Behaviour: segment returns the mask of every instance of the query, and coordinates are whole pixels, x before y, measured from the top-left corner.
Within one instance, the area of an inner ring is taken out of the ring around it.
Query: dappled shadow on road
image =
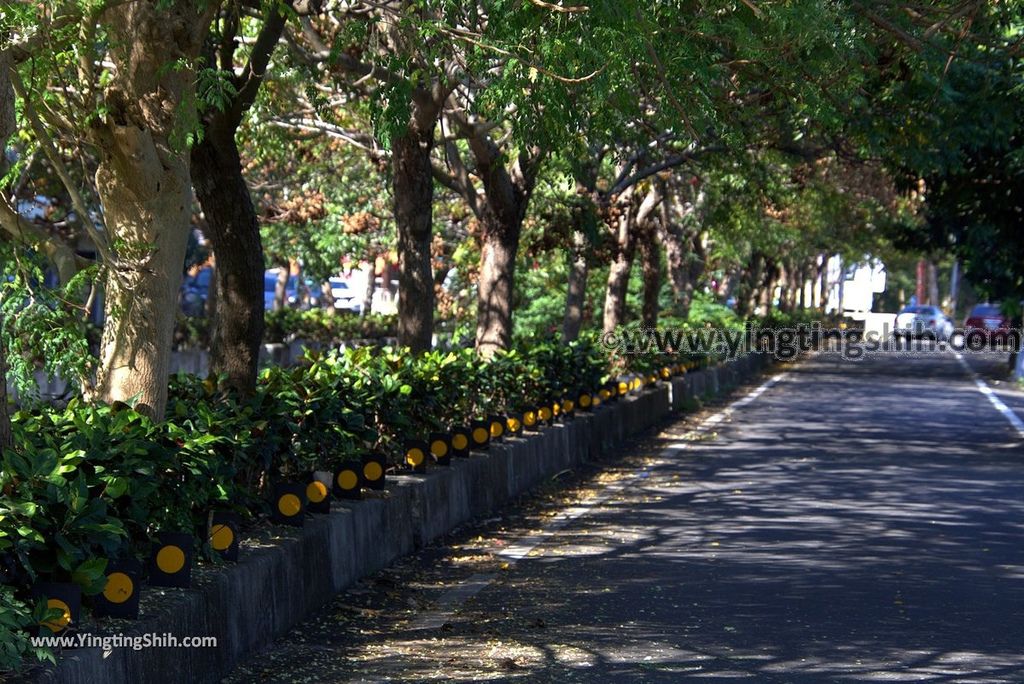
[[[831,358],[791,370],[789,381],[750,405],[714,437],[699,439],[624,492],[559,532],[533,554],[506,570],[492,557],[471,567],[499,577],[436,630],[414,630],[417,601],[429,606],[441,586],[455,586],[471,573],[454,560],[461,554],[485,556],[523,533],[522,526],[500,528],[408,568],[396,581],[415,588],[387,587],[378,612],[359,623],[326,620],[335,629],[278,653],[290,666],[280,681],[611,681],[668,682],[696,680],[806,683],[836,681],[1015,682],[1024,681],[1024,544],[1024,452],[982,397],[942,360],[920,363],[910,382],[905,359],[881,358],[841,369]],[[344,664],[333,676],[317,677],[330,659]],[[681,442],[681,435],[669,432],[652,449]]]

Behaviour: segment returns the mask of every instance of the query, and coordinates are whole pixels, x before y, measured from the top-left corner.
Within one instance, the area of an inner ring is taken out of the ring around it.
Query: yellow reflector
[[[356,473],[351,470],[343,470],[337,474],[337,482],[339,487],[343,490],[351,490],[356,488],[358,484],[358,477]],[[376,463],[371,465],[377,465]]]
[[[375,461],[370,461],[363,465],[363,474],[367,481],[375,481],[380,479],[383,474],[383,470],[380,464]]]
[[[211,527],[210,538],[210,543],[213,549],[219,551],[223,551],[229,548],[234,540],[234,534],[230,526],[222,524],[216,524]],[[122,574],[120,573],[113,573],[111,577],[115,574]]]
[[[127,574],[120,572],[112,572],[108,577],[103,592],[103,596],[110,602],[116,604],[121,604],[128,600],[134,592],[134,584],[131,579]],[[230,547],[230,542],[222,548]]]
[[[407,451],[406,458],[407,463],[415,467],[420,465],[423,463],[425,456],[423,452],[420,448],[414,447]]]
[[[307,484],[306,493],[307,498],[310,502],[317,503],[321,502],[327,497],[327,488],[321,481],[313,481]]]
[[[179,547],[171,545],[162,547],[157,554],[156,561],[157,567],[166,574],[174,574],[180,571],[185,565],[185,554]],[[293,498],[298,502],[298,498],[288,494]]]

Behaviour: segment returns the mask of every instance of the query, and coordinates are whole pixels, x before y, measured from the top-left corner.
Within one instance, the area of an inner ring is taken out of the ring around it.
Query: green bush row
[[[264,338],[267,343],[286,343],[296,339],[301,339],[327,346],[336,346],[345,341],[357,339],[377,339],[397,336],[397,317],[393,315],[371,314],[362,316],[347,312],[337,312],[324,309],[297,310],[293,308],[266,312],[266,327]]]
[[[0,596],[0,670],[15,668],[31,650],[24,632],[47,616],[45,605],[31,605],[29,589],[36,580],[75,582],[87,597],[102,591],[106,559],[144,555],[157,531],[200,531],[210,509],[230,510],[249,520],[267,513],[266,496],[271,483],[300,477],[312,470],[328,470],[368,452],[381,452],[392,465],[401,462],[404,440],[456,427],[490,414],[521,411],[581,390],[594,390],[606,379],[608,358],[592,339],[567,345],[550,342],[480,360],[471,349],[414,356],[404,350],[367,348],[310,356],[302,366],[264,370],[254,396],[242,401],[213,378],[179,375],[172,379],[167,420],[157,423],[123,404],[109,406],[73,401],[64,408],[38,407],[17,412],[11,421],[16,448],[4,451],[0,467],[0,580],[7,586]],[[215,558],[209,547],[198,547],[203,556]]]

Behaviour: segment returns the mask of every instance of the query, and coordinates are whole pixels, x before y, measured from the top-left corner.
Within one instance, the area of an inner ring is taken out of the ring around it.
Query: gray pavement
[[[951,354],[882,355],[851,363],[822,355],[788,368],[784,379],[707,432],[695,433],[692,417],[643,442],[599,472],[576,473],[560,488],[553,486],[502,517],[470,528],[325,603],[323,614],[238,669],[227,682],[351,681],[714,682],[1024,682],[1024,448],[1019,433],[993,408]],[[517,563],[500,552],[526,538],[540,544]],[[560,511],[581,504],[555,533],[538,536]],[[680,452],[663,455],[668,445],[686,445]],[[616,482],[624,488],[612,494],[604,486]]]

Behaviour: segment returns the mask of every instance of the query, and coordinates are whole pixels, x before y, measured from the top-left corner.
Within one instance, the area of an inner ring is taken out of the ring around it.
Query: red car
[[[974,306],[964,322],[964,332],[969,344],[972,339],[978,339],[980,335],[988,344],[1007,341],[1010,328],[1010,318],[1004,314],[998,304],[983,303]]]

